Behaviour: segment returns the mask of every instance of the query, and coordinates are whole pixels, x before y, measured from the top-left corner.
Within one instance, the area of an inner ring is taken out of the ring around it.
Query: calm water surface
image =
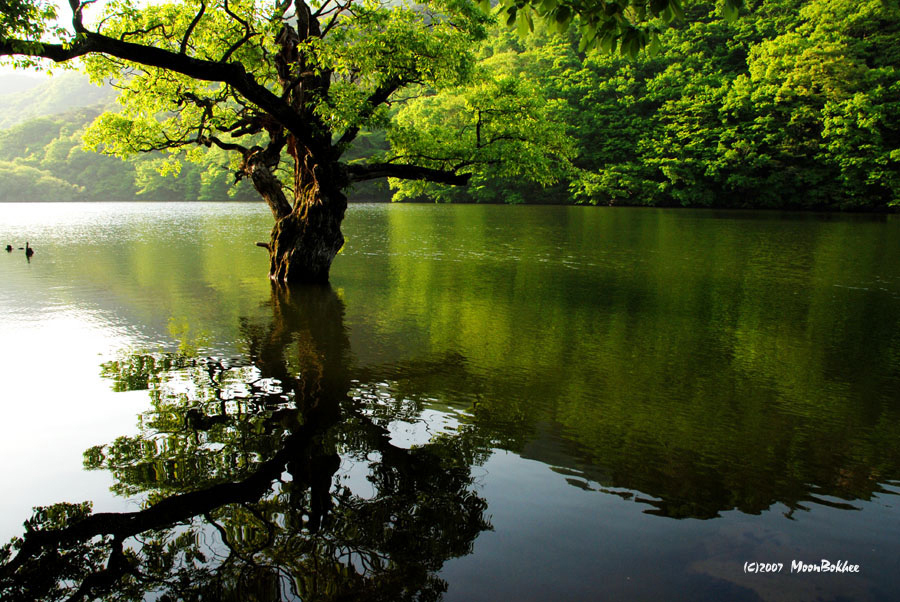
[[[263,204],[0,204],[0,245],[35,246],[35,257],[0,251],[0,480],[0,539],[22,537],[26,518],[37,533],[9,550],[0,577],[2,599],[66,598],[84,583],[90,596],[135,599],[272,599],[623,600],[896,600],[900,547],[900,219],[884,217],[557,207],[351,205],[344,225],[348,243],[334,264],[331,287],[277,291],[266,280],[267,258],[253,243],[267,238],[271,217]],[[822,559],[859,565],[859,574],[791,574],[791,562],[820,563]],[[775,575],[745,572],[746,562],[781,563]]]

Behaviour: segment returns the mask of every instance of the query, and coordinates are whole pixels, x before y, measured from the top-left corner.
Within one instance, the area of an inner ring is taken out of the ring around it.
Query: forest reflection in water
[[[32,471],[36,485],[18,499],[27,505],[69,501],[37,511],[22,541],[2,561],[0,599],[55,599],[96,587],[88,598],[435,599],[537,599],[692,600],[892,600],[900,529],[893,500],[900,486],[900,272],[900,222],[889,219],[539,207],[402,206],[352,207],[347,219],[348,244],[328,289],[269,290],[263,257],[244,252],[268,225],[265,207],[177,205],[109,208],[87,205],[47,226],[39,262],[3,262],[10,286],[0,291],[0,324],[24,347],[47,316],[65,315],[81,326],[89,315],[97,340],[134,347],[98,370],[100,343],[59,345],[61,320],[52,321],[32,353],[48,357],[45,366],[19,361],[20,351],[1,357],[20,377],[17,400],[31,393],[60,399],[91,421],[127,397],[140,414],[73,448],[91,470],[72,479],[112,475],[115,507],[103,496],[107,487],[70,495],[33,467],[42,436],[69,437],[74,429],[20,421],[38,435],[7,444],[26,459],[17,474]],[[827,557],[860,563],[865,572],[824,582],[820,576],[774,576],[772,581],[740,571],[747,560],[812,561]],[[140,504],[140,511],[92,514],[84,499],[105,510]],[[48,365],[81,384],[50,382]],[[28,514],[6,516],[11,534]]]
[[[350,396],[349,349],[343,322],[344,304],[331,288],[273,289],[271,323],[241,322],[247,363],[191,355],[187,344],[177,354],[133,355],[103,367],[117,390],[150,389],[153,408],[141,416],[141,434],[90,449],[85,454],[86,467],[113,471],[118,493],[144,493],[147,507],[135,512],[90,514],[90,503],[62,503],[36,510],[23,537],[5,548],[0,583],[2,600],[95,599],[115,591],[117,598],[140,599],[146,595],[173,600],[204,598],[226,600],[317,599],[323,596],[379,600],[436,599],[447,585],[435,574],[447,559],[469,553],[478,533],[491,527],[485,515],[486,503],[472,489],[471,467],[487,452],[473,440],[471,428],[439,435],[412,449],[395,446],[385,425],[395,417],[360,402],[360,386]],[[371,490],[361,496],[337,474],[343,460],[365,464]]]
[[[61,503],[35,510],[23,537],[4,548],[0,587],[3,600],[88,600],[101,598],[181,600],[362,599],[370,600],[439,599],[448,585],[438,574],[448,559],[469,555],[480,532],[492,529],[488,504],[479,494],[473,473],[501,444],[512,448],[530,439],[521,453],[550,461],[536,440],[496,413],[489,391],[498,385],[467,372],[466,357],[452,357],[356,370],[344,322],[345,304],[331,287],[272,288],[269,320],[242,317],[239,328],[244,356],[232,358],[202,356],[187,334],[176,353],[130,353],[102,366],[115,391],[148,390],[152,407],[139,417],[140,433],[88,449],[84,454],[85,468],[111,471],[116,494],[146,499],[144,507],[133,512],[92,514],[90,503]],[[783,464],[760,467],[738,455],[746,441],[729,440],[711,426],[720,446],[715,467],[696,461],[703,448],[662,449],[641,440],[639,431],[628,433],[608,425],[604,436],[631,438],[630,445],[610,444],[603,463],[580,462],[577,446],[553,468],[574,485],[636,500],[648,513],[677,518],[709,518],[734,507],[756,514],[779,502],[794,510],[811,501],[840,509],[855,509],[851,501],[886,491],[874,476],[897,475],[894,460],[844,456],[843,448],[828,449],[828,461],[797,462],[807,450],[804,433],[785,441],[772,420],[761,425],[774,445],[798,448]],[[461,417],[461,422],[405,447],[393,442],[391,425],[421,421],[428,397],[452,383],[458,397],[462,386],[485,392]]]

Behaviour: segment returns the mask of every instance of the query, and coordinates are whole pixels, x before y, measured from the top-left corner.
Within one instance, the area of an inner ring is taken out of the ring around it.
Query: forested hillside
[[[900,8],[895,0],[749,0],[739,19],[727,23],[712,2],[685,2],[686,19],[664,29],[660,42],[633,58],[599,50],[582,53],[575,28],[561,33],[538,22],[536,32],[523,38],[506,27],[497,27],[479,50],[482,68],[504,84],[532,88],[542,95],[556,122],[565,124],[569,138],[557,144],[570,147],[573,166],[553,165],[557,175],[540,186],[523,183],[513,168],[493,179],[473,179],[467,187],[456,188],[416,181],[397,182],[393,199],[471,202],[583,203],[629,205],[886,210],[900,205]],[[65,85],[0,96],[4,124],[38,106],[46,113],[82,103],[74,110],[25,121],[0,132],[0,200],[226,199],[233,180],[225,155],[215,150],[193,154],[196,163],[182,162],[177,177],[161,177],[156,169],[161,156],[121,160],[82,150],[80,139],[84,129],[110,100],[110,91],[97,88],[96,98]],[[484,89],[422,90],[407,101],[394,103],[386,134],[362,135],[352,152],[357,156],[382,155],[387,161],[412,135],[445,143],[478,145],[478,96]],[[351,198],[389,198],[385,190],[376,186],[358,190]],[[237,189],[237,198],[255,199],[250,187]]]
[[[100,87],[92,85],[86,76],[72,71],[58,71],[48,78],[40,77],[36,74],[22,75],[15,73],[4,75],[0,81],[0,125],[1,131],[31,119],[61,114],[77,109],[90,106],[109,106],[115,98],[115,90],[109,86]]]
[[[186,163],[178,177],[163,177],[155,168],[161,156],[146,155],[126,161],[82,148],[82,135],[88,125],[105,110],[114,107],[115,89],[91,85],[86,76],[64,71],[25,91],[0,96],[0,112],[6,124],[15,123],[0,132],[0,201],[74,201],[141,200],[226,200],[230,194],[246,199],[256,199],[249,187],[241,186],[231,192],[233,179],[222,156],[214,152],[209,152],[201,164]],[[36,113],[42,116],[28,118]]]
[[[548,85],[552,93],[568,101],[568,119],[579,142],[579,166],[584,169],[571,186],[577,198],[593,202],[668,205],[771,207],[883,208],[900,203],[900,5],[880,0],[759,0],[748,3],[750,11],[731,25],[715,16],[713,2],[689,5],[687,22],[664,35],[664,50],[656,57],[641,56],[635,61],[595,54],[582,61],[552,42],[531,51],[557,66]]]
[[[260,200],[258,195],[246,181],[234,185],[234,176],[227,155],[219,149],[204,149],[194,156],[195,161],[179,161],[177,169],[162,168],[166,175],[159,173],[167,157],[159,153],[136,156],[126,160],[85,149],[82,136],[93,120],[105,110],[115,110],[115,90],[110,86],[99,87],[92,85],[86,76],[72,72],[61,72],[37,85],[21,76],[7,75],[0,78],[0,85],[16,91],[0,95],[0,169],[0,201],[57,201]],[[386,183],[375,184],[358,190],[361,200],[389,200]],[[358,152],[369,152],[372,138],[383,147],[383,137],[368,136],[360,143]]]

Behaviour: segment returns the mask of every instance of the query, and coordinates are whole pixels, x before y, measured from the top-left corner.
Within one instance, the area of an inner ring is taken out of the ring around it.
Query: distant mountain
[[[110,103],[115,98],[115,91],[111,86],[98,87],[91,84],[87,76],[77,72],[65,71],[43,79],[17,74],[0,74],[0,131],[33,118],[57,115],[85,107]]]
[[[5,71],[0,71],[0,99],[4,96],[23,92],[38,86],[46,81],[47,79],[34,74],[12,73],[8,73]]]
[[[0,202],[15,201],[200,200],[261,200],[247,178],[237,184],[226,152],[214,147],[206,151],[201,163],[184,163],[177,176],[161,176],[154,166],[163,156],[159,153],[144,154],[125,160],[81,149],[81,138],[85,128],[103,111],[113,107],[116,90],[110,86],[96,87],[82,73],[61,71],[52,77],[41,79],[0,71]],[[354,193],[354,200],[390,198],[385,181],[361,184]],[[360,147],[362,153],[371,152],[372,142],[363,134]],[[374,141],[384,146],[383,137]]]
[[[44,106],[60,106],[67,110],[54,114],[35,116],[0,131],[0,201],[104,201],[159,200],[260,200],[248,181],[243,181],[233,190],[234,174],[229,168],[228,158],[222,149],[213,148],[205,152],[203,164],[185,163],[176,177],[163,177],[154,167],[162,155],[158,153],[143,154],[125,161],[115,157],[83,150],[81,144],[83,131],[104,109],[104,103],[95,103],[85,106],[92,97],[87,94],[79,94],[66,103],[49,103]],[[45,91],[44,101],[58,98],[58,89],[77,89],[78,80],[67,78],[53,81]],[[9,97],[0,97],[1,103]]]

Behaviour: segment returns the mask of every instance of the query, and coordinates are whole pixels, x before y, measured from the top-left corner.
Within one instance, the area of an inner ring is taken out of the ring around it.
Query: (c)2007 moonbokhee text
[[[860,569],[859,565],[850,563],[850,561],[840,560],[833,562],[823,558],[819,563],[808,563],[793,559],[788,567],[790,573],[859,573]],[[753,562],[749,561],[744,563],[744,573],[781,573],[785,567],[784,563]]]

